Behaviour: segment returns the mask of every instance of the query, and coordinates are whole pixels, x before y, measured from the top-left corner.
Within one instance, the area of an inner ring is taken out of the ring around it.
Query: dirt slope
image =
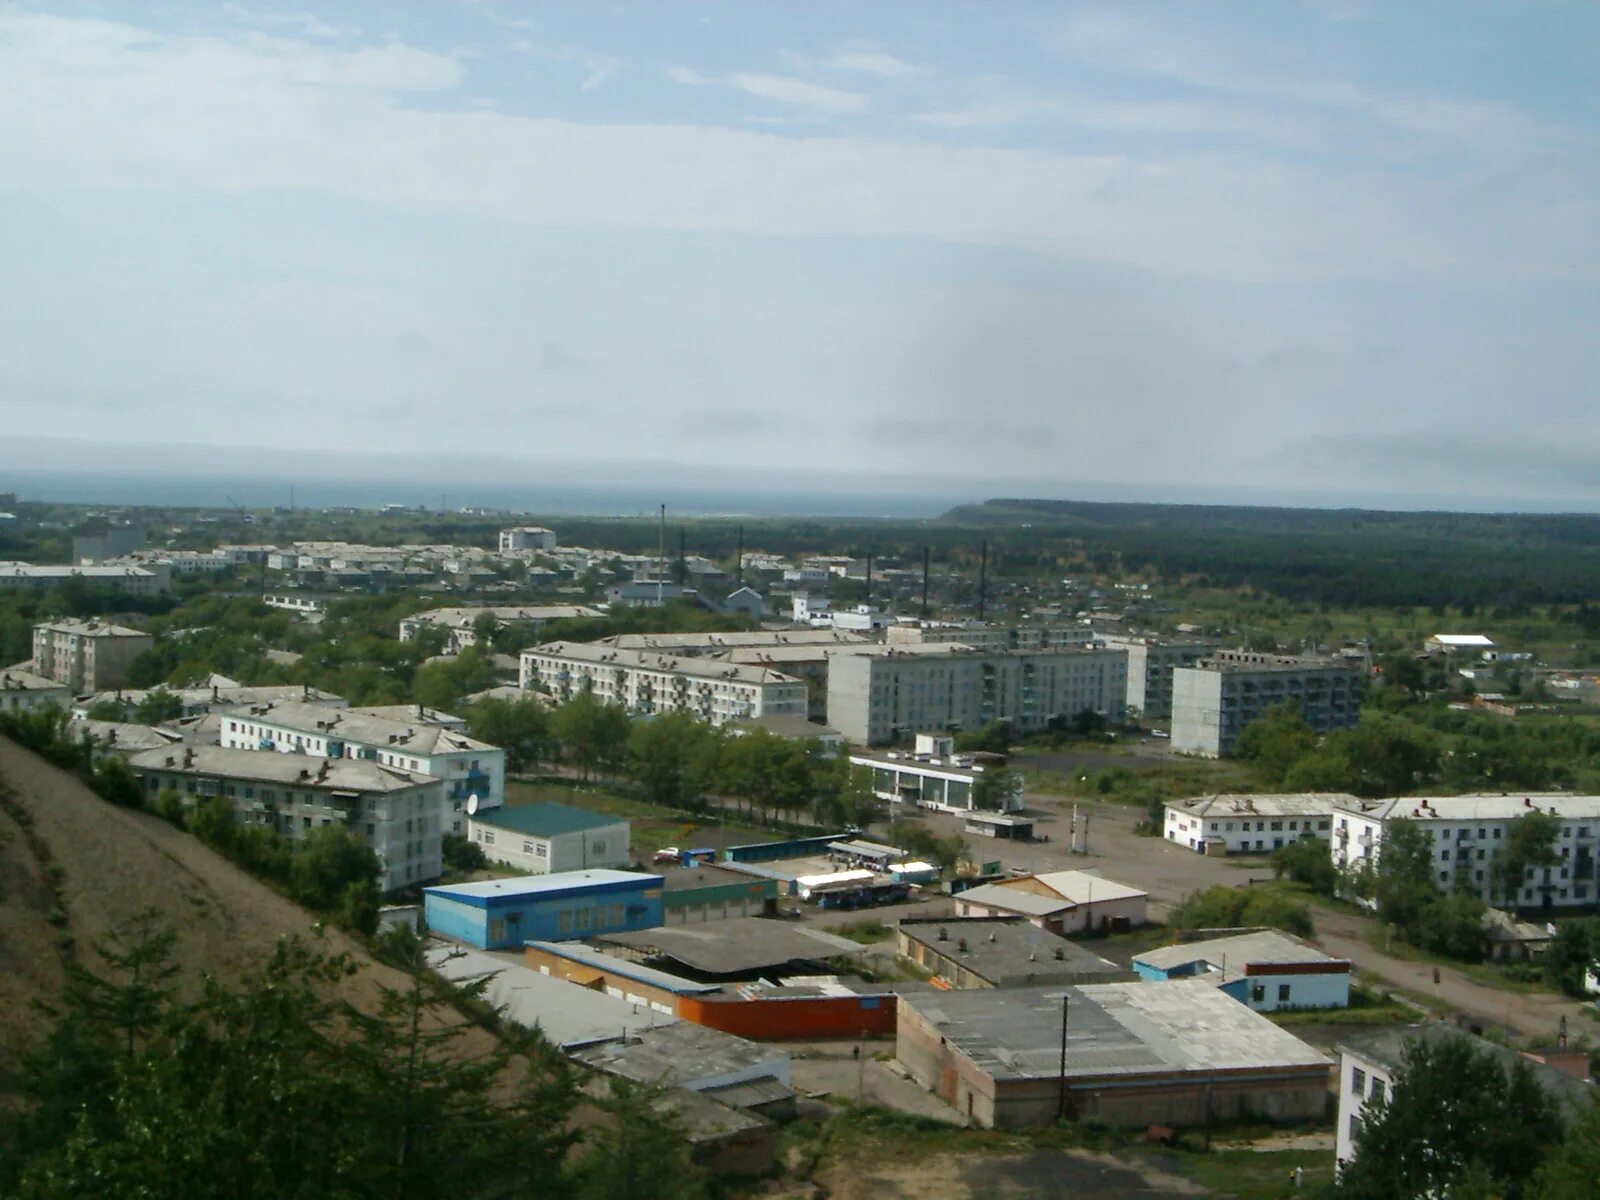
[[[93,946],[130,915],[150,907],[162,912],[180,933],[176,954],[186,985],[193,988],[203,973],[234,981],[259,962],[282,933],[310,934],[316,918],[237,868],[192,837],[154,817],[108,805],[75,778],[0,737],[0,1062],[8,1061],[47,1027],[49,1019],[30,1002],[53,1000],[62,982],[61,937],[70,934],[82,961],[93,969],[100,964]],[[330,929],[325,938],[330,951],[347,951],[369,968],[350,982],[349,998],[358,1003],[371,998],[374,979],[394,979],[393,973],[375,964],[350,938]]]

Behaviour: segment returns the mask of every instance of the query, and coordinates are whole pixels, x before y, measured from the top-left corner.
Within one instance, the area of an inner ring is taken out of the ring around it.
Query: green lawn
[[[1164,1163],[1208,1189],[1216,1197],[1233,1197],[1237,1200],[1275,1200],[1299,1195],[1333,1181],[1334,1155],[1331,1150],[1289,1150],[1257,1151],[1246,1149],[1218,1149],[1210,1152],[1181,1153]],[[1298,1193],[1291,1176],[1297,1167],[1304,1173]]]

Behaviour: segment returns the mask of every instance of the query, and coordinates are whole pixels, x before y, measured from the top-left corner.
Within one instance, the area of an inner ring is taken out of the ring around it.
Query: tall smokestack
[[[977,611],[977,618],[981,623],[985,617],[988,552],[988,544],[986,538],[982,544]]]
[[[686,551],[685,547],[686,535],[685,530],[680,527],[678,551],[677,582],[681,585],[687,583]]]
[[[743,526],[739,525],[737,533],[737,552],[736,583],[738,587],[743,587],[743,558],[744,536]]]
[[[666,508],[664,503],[660,505],[659,518],[658,552],[657,569],[657,606],[660,607],[664,602],[664,578],[666,571],[665,546],[666,542],[666,524],[665,520]]]
[[[869,552],[866,559],[866,592],[865,601],[867,605],[871,604],[873,576],[873,555]]]
[[[921,617],[925,622],[929,616],[929,586],[930,564],[930,549],[927,545],[923,547],[923,577],[922,584]]]

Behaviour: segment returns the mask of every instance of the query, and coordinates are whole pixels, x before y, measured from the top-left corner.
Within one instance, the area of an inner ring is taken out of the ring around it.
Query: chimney
[[[941,926],[938,931],[937,938],[940,941],[948,940],[948,933],[946,928]]]
[[[967,941],[964,937],[958,940],[958,952],[964,955],[968,953],[969,949]]]
[[[1056,961],[1064,961],[1064,949],[1058,946],[1054,951],[1054,957]]]

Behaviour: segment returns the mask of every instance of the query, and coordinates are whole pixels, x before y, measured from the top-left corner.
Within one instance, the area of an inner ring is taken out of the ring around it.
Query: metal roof
[[[424,889],[427,893],[459,898],[505,898],[543,894],[608,885],[632,884],[645,887],[660,886],[660,877],[649,874],[597,868],[541,875],[485,880],[468,883],[435,886]]]
[[[1168,970],[1198,961],[1220,967],[1225,964],[1241,973],[1247,965],[1264,964],[1307,963],[1348,964],[1346,960],[1337,959],[1298,939],[1273,930],[1260,930],[1233,936],[1209,939],[1158,948],[1134,956],[1132,962],[1163,970]]]
[[[738,918],[692,925],[666,926],[636,932],[602,935],[591,940],[601,944],[627,947],[633,951],[673,960],[705,975],[731,975],[778,967],[797,961],[810,961],[863,952],[863,947],[856,942],[812,928],[761,918]]]
[[[741,1075],[747,1079],[770,1078],[785,1086],[788,1081],[790,1057],[787,1051],[751,1041],[704,1026],[680,1021],[630,1032],[627,1040],[591,1045],[572,1054],[575,1059],[598,1070],[646,1083],[695,1088],[697,1084],[711,1084]]]
[[[480,810],[469,818],[473,822],[532,836],[547,838],[629,823],[627,818],[578,808],[554,802],[541,802],[525,805],[500,807]]]
[[[1336,805],[1337,811],[1373,820],[1382,821],[1403,818],[1416,821],[1454,821],[1461,822],[1506,821],[1536,810],[1570,820],[1600,818],[1600,796],[1530,792],[1526,793],[1491,794],[1485,793],[1431,797],[1403,797],[1385,800],[1363,800],[1353,797],[1347,802]]]
[[[1042,896],[1014,888],[990,883],[968,889],[956,894],[956,899],[1033,916],[1048,916],[1072,907],[1071,903],[1062,899]]]
[[[614,975],[671,992],[700,994],[718,992],[719,985],[702,983],[617,957],[580,943],[557,943],[541,941],[526,941],[524,945],[610,975]]]
[[[176,743],[131,755],[128,765],[136,771],[167,771],[187,775],[236,779],[323,791],[346,790],[365,792],[394,792],[438,782],[434,776],[404,771],[367,760],[317,757],[207,745],[180,746]]]
[[[1087,949],[1023,921],[981,917],[954,917],[945,919],[917,918],[900,921],[899,932],[998,987],[1016,981],[1026,985],[1069,981],[1070,977],[1088,974],[1117,975],[1130,980],[1132,975]]]
[[[1336,805],[1357,800],[1353,795],[1344,793],[1294,793],[1290,794],[1218,794],[1194,797],[1168,802],[1166,807],[1191,816],[1206,817],[1239,817],[1328,816]]]

